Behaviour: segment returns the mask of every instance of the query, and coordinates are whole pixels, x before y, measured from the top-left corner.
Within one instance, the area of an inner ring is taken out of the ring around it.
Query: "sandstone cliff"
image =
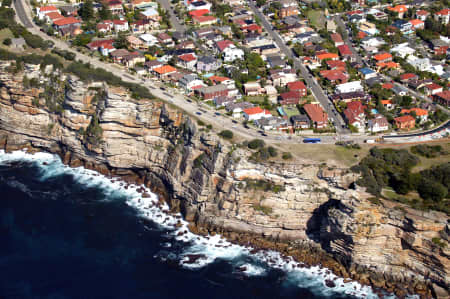
[[[373,204],[363,191],[349,188],[357,176],[345,169],[333,169],[312,163],[308,165],[267,163],[259,164],[248,161],[249,152],[218,139],[215,135],[200,130],[187,117],[157,101],[131,99],[124,89],[96,84],[88,85],[74,78],[61,76],[59,82],[42,80],[40,87],[25,89],[22,83],[23,74],[9,74],[2,64],[0,71],[0,146],[8,150],[23,148],[48,151],[59,154],[65,163],[75,167],[82,165],[110,175],[120,175],[124,179],[146,184],[168,201],[174,211],[179,209],[192,224],[192,229],[200,233],[218,232],[237,242],[250,243],[260,247],[277,249],[308,264],[321,264],[330,268],[340,275],[402,294],[417,293],[425,297],[448,297],[450,264],[449,259],[450,249],[433,242],[433,238],[438,238],[448,245],[449,231],[448,217],[442,213],[414,211],[405,207],[396,207],[391,203]],[[61,103],[62,109],[53,111],[46,106],[46,87],[53,84],[64,86],[64,95]]]

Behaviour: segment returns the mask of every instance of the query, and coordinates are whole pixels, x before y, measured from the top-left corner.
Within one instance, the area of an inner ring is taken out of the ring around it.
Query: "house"
[[[406,96],[408,92],[408,91],[405,87],[398,85],[396,85],[392,88],[391,89],[396,95],[401,96]]]
[[[117,32],[128,31],[129,29],[129,25],[127,20],[113,20],[114,31],[115,30]]]
[[[319,129],[324,128],[328,125],[328,116],[327,114],[322,108],[319,104],[305,104],[303,107],[310,120],[314,127]]]
[[[364,91],[361,81],[354,81],[345,83],[337,85],[336,86],[336,93],[343,93],[356,92],[360,92]]]
[[[334,103],[343,102],[347,103],[353,101],[365,101],[368,99],[368,95],[366,93],[362,92],[348,92],[350,93],[345,93],[335,94],[331,95],[331,99]]]
[[[376,60],[377,63],[384,63],[392,61],[392,55],[389,53],[386,52],[384,53],[377,54],[373,56],[374,60]]]
[[[233,118],[239,118],[244,110],[248,108],[254,107],[254,105],[248,102],[241,102],[237,103],[231,102],[233,103],[226,104],[225,107],[227,112],[231,112]]]
[[[270,85],[266,85],[264,88],[264,89],[269,101],[272,103],[276,103],[277,101],[277,96],[278,92],[274,86]]]
[[[244,54],[245,54],[243,50],[236,47],[235,45],[228,47],[223,51],[223,58],[224,62],[232,62],[236,60],[244,60]]]
[[[217,18],[213,16],[205,15],[207,16],[194,16],[192,17],[194,24],[201,26],[213,25],[213,24],[217,23]]]
[[[102,44],[99,48],[100,53],[104,56],[107,57],[113,52],[116,50],[112,43],[104,43],[106,44]]]
[[[320,54],[316,55],[317,58],[320,62],[326,60],[336,60],[340,57],[335,53],[322,53],[324,54]]]
[[[227,86],[223,84],[219,84],[219,85],[208,86],[197,89],[194,91],[198,94],[205,100],[209,100],[217,97],[224,96],[228,96],[229,91]]]
[[[367,68],[362,68],[358,70],[359,72],[366,80],[377,76],[377,73],[373,70],[369,68],[365,67]]]
[[[119,14],[123,14],[124,12],[122,2],[121,0],[106,0],[105,3],[108,8],[108,10],[110,10],[112,14],[116,15]]]
[[[216,107],[224,107],[232,103],[234,103],[235,99],[232,97],[225,96],[221,96],[213,99],[213,102]]]
[[[381,103],[386,110],[390,110],[394,109],[395,106],[392,102],[392,100],[381,100]]]
[[[450,17],[450,9],[446,8],[447,9],[443,9],[434,14],[434,18],[435,20],[440,22],[446,25],[449,23]]]
[[[270,116],[272,117],[263,117],[259,119],[255,120],[255,125],[259,128],[266,131],[269,130],[273,130],[275,129],[279,131],[287,131],[291,129],[290,123],[286,120],[282,118],[278,117]]]
[[[159,34],[158,33],[157,37],[161,44],[163,44],[169,47],[175,46],[173,40],[170,35],[164,32],[163,32]]]
[[[291,116],[290,120],[295,130],[302,129],[307,129],[311,126],[309,118],[304,114],[297,114],[299,115],[295,115]]]
[[[138,64],[144,64],[145,60],[145,57],[141,54],[138,52],[132,52],[127,55],[123,56],[122,63],[129,68],[133,68]]]
[[[258,82],[251,82],[243,84],[245,95],[250,96],[256,96],[261,94],[265,91],[264,90]]]
[[[220,60],[217,59],[212,56],[202,56],[198,58],[196,66],[198,72],[206,72],[215,71],[220,68],[222,64]]]
[[[153,69],[161,67],[165,64],[164,63],[160,61],[156,60],[149,60],[144,63],[144,67],[146,68],[148,72],[152,72],[153,70]]]
[[[407,35],[405,34],[409,34],[413,33],[413,28],[411,23],[405,20],[398,20],[393,23],[394,28],[395,27],[398,28],[401,33]]]
[[[331,38],[334,43],[335,47],[337,47],[345,44],[344,43],[344,42],[341,35],[338,33],[334,33],[330,36]]]
[[[152,20],[158,22],[159,22],[161,18],[157,10],[153,8],[149,8],[145,10],[140,12],[140,16],[141,16],[143,20]]]
[[[100,22],[96,25],[97,32],[105,34],[111,32],[113,29],[113,22],[108,20]]]
[[[123,59],[125,56],[130,54],[130,52],[128,50],[124,49],[119,49],[112,51],[110,54],[111,58],[112,58],[114,63],[122,64],[123,63]]]
[[[286,62],[278,55],[274,55],[276,56],[271,56],[267,57],[268,66],[269,68],[282,67],[282,68],[286,66]]]
[[[100,48],[101,47],[105,45],[110,45],[112,46],[114,42],[114,39],[105,39],[101,40],[96,40],[91,42],[86,45],[87,48],[92,51],[98,51]]]
[[[430,96],[434,95],[443,91],[443,87],[437,84],[433,83],[432,83],[425,86],[425,91],[428,96]]]
[[[294,105],[298,104],[301,97],[301,95],[299,91],[288,91],[290,92],[285,92],[280,94],[279,100],[279,104],[282,105]]]
[[[352,53],[348,45],[341,45],[337,47],[341,56],[342,56],[344,60],[352,61]]]
[[[178,65],[189,70],[195,70],[195,66],[197,62],[197,59],[195,55],[193,54],[186,54],[178,56]]]
[[[410,115],[406,115],[402,116],[394,118],[394,122],[397,128],[400,129],[407,129],[407,130],[411,129],[415,127],[415,118]]]
[[[60,30],[71,26],[79,27],[77,28],[81,27],[81,21],[74,17],[65,17],[54,21],[53,24],[56,30]]]
[[[435,94],[433,97],[434,101],[440,104],[445,107],[450,107],[450,91],[448,90],[447,90],[440,93]]]
[[[262,27],[254,23],[251,24],[242,26],[241,29],[244,33],[253,33],[258,34],[258,35],[262,33]]]
[[[243,115],[244,117],[247,121],[258,120],[262,118],[272,117],[271,113],[268,110],[260,108],[261,107],[251,107],[253,108],[248,108],[243,110]]]
[[[158,39],[154,36],[150,34],[143,34],[138,37],[148,46],[153,46],[159,43]]]
[[[435,39],[431,41],[432,46],[432,50],[433,50],[435,55],[444,55],[446,54],[449,47],[448,43],[446,41],[439,39]]]
[[[428,117],[428,112],[426,109],[418,108],[413,108],[409,109],[402,109],[400,112],[400,114],[405,114],[410,115],[414,113],[416,117],[420,119],[420,122],[424,122],[427,121]]]
[[[189,11],[196,10],[201,10],[205,9],[209,11],[211,11],[211,9],[212,5],[209,3],[205,1],[199,0],[201,1],[186,1],[185,4],[187,6],[187,10]],[[186,3],[189,2],[191,3]]]
[[[186,74],[178,81],[180,86],[181,87],[188,91],[192,91],[194,87],[204,87],[205,85],[202,80],[201,80],[194,74]]]
[[[291,82],[287,83],[287,88],[288,86],[289,91],[297,91],[300,93],[300,97],[305,97],[307,94],[307,88],[305,84],[301,81],[293,81],[295,82]]]
[[[376,114],[373,119],[369,119],[368,124],[368,128],[371,133],[375,133],[379,132],[386,131],[389,129],[389,124],[386,118],[380,114]]]
[[[430,14],[428,11],[422,10],[417,10],[415,16],[416,14],[416,18],[420,20],[425,21]]]
[[[348,81],[349,77],[349,75],[341,70],[324,70],[319,72],[320,76],[321,76],[330,81],[331,83],[338,84],[346,83]]]
[[[340,60],[329,60],[325,62],[330,70],[335,70],[346,71],[346,68],[347,66],[345,62]]]
[[[193,16],[202,16],[210,13],[211,12],[207,9],[198,9],[200,10],[195,10],[189,11],[189,15],[192,17]]]
[[[415,49],[411,48],[407,42],[405,43],[399,44],[392,48],[391,48],[390,52],[395,54],[402,58],[404,58],[409,55],[413,55],[415,53]]]
[[[379,32],[375,24],[367,21],[364,21],[359,23],[359,30],[360,30],[368,34],[369,35],[374,35],[378,33]]]
[[[152,68],[154,69],[151,71],[159,78],[165,80],[169,75],[177,72],[177,70],[175,67],[168,65],[162,65],[164,66]]]
[[[344,115],[346,120],[348,124],[354,127],[360,132],[364,132],[365,128],[365,114],[364,107],[361,102],[357,101],[355,101],[347,103],[347,107],[344,111]]]
[[[65,17],[58,12],[50,12],[46,14],[44,19],[45,19],[46,22],[50,24],[53,24],[56,20],[64,18]]]
[[[420,30],[424,29],[425,25],[425,22],[419,19],[414,19],[409,21],[411,24],[413,30]]]
[[[39,20],[44,20],[47,13],[55,12],[60,13],[59,9],[52,5],[50,6],[48,6],[36,7],[36,14]]]
[[[400,19],[402,19],[405,12],[407,12],[408,9],[406,5],[398,5],[394,7],[388,7],[387,9],[392,12],[396,13]]]
[[[132,35],[126,37],[127,43],[130,48],[135,49],[140,49],[144,50],[148,48],[148,46],[143,40],[136,37]]]
[[[294,69],[272,69],[270,70],[269,71],[269,77],[272,82],[273,86],[284,86],[290,82],[293,82],[297,80],[297,75]]]
[[[281,8],[279,14],[280,18],[284,18],[290,16],[294,16],[299,14],[298,5],[296,1],[292,0],[282,0],[280,1],[281,5]]]

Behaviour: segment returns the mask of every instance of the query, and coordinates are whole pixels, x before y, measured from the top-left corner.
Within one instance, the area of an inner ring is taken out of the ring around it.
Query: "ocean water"
[[[251,249],[231,244],[219,236],[201,237],[188,232],[186,224],[179,215],[168,215],[166,206],[157,206],[157,197],[153,193],[150,198],[142,198],[142,186],[127,185],[119,181],[107,178],[89,170],[64,166],[57,157],[43,153],[32,155],[21,152],[6,154],[0,151],[0,298],[228,298],[377,298],[371,288],[335,276],[325,269],[317,267],[301,268],[291,259],[269,251],[252,254]]]

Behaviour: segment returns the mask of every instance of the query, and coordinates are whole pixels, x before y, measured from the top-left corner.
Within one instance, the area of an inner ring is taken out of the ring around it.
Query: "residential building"
[[[157,10],[153,8],[149,8],[145,10],[140,12],[142,19],[147,20],[159,21],[161,18]]]
[[[327,114],[322,108],[319,104],[305,104],[303,107],[311,122],[314,127],[319,129],[327,127],[328,123],[328,116]]]
[[[258,119],[272,117],[271,113],[268,110],[260,108],[261,107],[251,107],[253,108],[248,108],[243,110],[243,115],[246,120],[249,121],[260,120]]]
[[[152,68],[154,69],[151,71],[159,78],[164,80],[165,78],[166,80],[169,75],[177,72],[177,69],[172,66],[168,65],[162,65],[164,66]]]
[[[77,28],[81,27],[81,21],[74,17],[65,17],[54,21],[53,24],[56,30],[60,30],[71,26],[79,27]]]
[[[222,64],[220,60],[217,59],[212,56],[202,56],[198,58],[196,66],[198,72],[206,72],[215,71],[220,68]]]
[[[374,60],[378,63],[384,63],[392,61],[392,55],[389,53],[386,52],[384,53],[377,54],[373,56]]]
[[[280,94],[279,100],[279,104],[282,105],[295,105],[299,103],[301,96],[300,92],[298,91],[288,91],[290,92],[285,92]]]
[[[188,53],[190,54],[186,54],[178,56],[178,65],[186,69],[194,71],[195,70],[195,66],[197,62],[197,60],[196,55]]]
[[[149,60],[144,63],[145,68],[149,71],[147,72],[152,72],[153,70],[153,69],[161,67],[165,64],[164,63],[160,61],[156,60]]]
[[[194,24],[201,26],[213,25],[213,24],[217,23],[217,18],[213,16],[205,15],[207,16],[194,16],[192,17]]]
[[[402,58],[404,58],[409,55],[413,55],[415,53],[415,49],[411,48],[407,42],[405,43],[399,44],[392,48],[391,48],[390,52],[395,54]]]
[[[39,20],[44,20],[46,16],[46,14],[53,12],[55,12],[60,13],[59,9],[52,5],[50,6],[48,6],[36,7],[36,14]]]
[[[236,60],[244,60],[244,54],[245,54],[243,50],[236,47],[235,45],[228,47],[223,51],[223,58],[224,62],[232,62]]]
[[[139,37],[146,45],[150,47],[151,46],[157,45],[159,43],[158,39],[154,36],[150,34],[146,33],[139,36]]]
[[[430,14],[428,11],[422,10],[417,10],[415,16],[416,14],[416,18],[420,20],[425,21]]]
[[[444,55],[446,54],[448,49],[449,49],[449,46],[447,42],[441,39],[435,39],[431,41],[431,42],[433,49],[435,55]]]
[[[239,118],[245,109],[250,108],[255,106],[251,103],[247,102],[241,102],[237,103],[231,102],[233,103],[226,104],[225,107],[227,112],[231,112],[233,118]]]
[[[282,118],[278,117],[270,116],[272,117],[263,117],[259,119],[255,120],[255,125],[265,131],[270,130],[287,131],[291,129],[290,123],[286,120]]]
[[[376,133],[384,131],[387,131],[389,128],[389,124],[386,118],[380,114],[376,114],[374,117],[374,118],[368,120],[368,128],[371,133]]]
[[[108,10],[110,10],[112,14],[116,15],[117,14],[122,14],[124,13],[122,1],[120,0],[106,0],[105,3],[108,8]]]
[[[357,101],[355,101],[347,103],[347,107],[344,111],[344,115],[346,120],[348,124],[356,128],[360,132],[364,132],[365,128],[365,114],[364,107],[361,102]]]
[[[345,44],[344,43],[344,42],[341,35],[338,33],[334,33],[330,36],[331,38],[334,43],[335,47],[337,47]]]
[[[398,20],[393,23],[394,28],[395,27],[398,28],[401,33],[404,34],[409,34],[413,33],[413,27],[412,23],[405,20]]]
[[[448,90],[447,90],[440,93],[435,94],[433,97],[434,101],[440,104],[445,107],[450,107],[450,91]]]
[[[289,91],[297,91],[300,93],[300,97],[305,97],[307,94],[307,88],[305,84],[301,81],[293,81],[295,82],[291,82],[287,83],[287,88],[288,86]]]
[[[443,91],[443,87],[437,84],[433,83],[425,85],[425,91],[428,96],[431,96],[442,92]]]
[[[195,88],[193,87],[198,87],[198,88],[206,86],[203,82],[203,81],[198,78],[197,75],[193,74],[186,74],[188,75],[184,75],[179,81],[179,83],[180,87],[181,87],[188,91],[191,91]]]
[[[198,94],[205,100],[209,100],[217,97],[224,96],[228,96],[229,91],[227,86],[223,84],[219,84],[219,85],[208,86],[197,89],[194,91]]]
[[[414,113],[416,117],[420,119],[420,122],[426,122],[428,118],[428,110],[420,108],[412,108],[410,109],[403,109],[399,112],[402,114],[412,115]]]
[[[345,83],[337,85],[336,86],[336,93],[343,93],[356,92],[360,92],[364,91],[361,81],[354,81]]]
[[[383,105],[386,110],[390,110],[394,109],[395,105],[393,104],[392,100],[381,100],[381,104]]]
[[[403,18],[405,11],[406,13],[408,9],[406,5],[398,5],[394,7],[388,7],[388,11],[389,10],[393,12],[397,13],[398,17],[401,19]]]
[[[143,50],[148,49],[148,45],[141,39],[140,39],[133,35],[131,35],[126,37],[127,43],[130,48],[135,49],[141,49]]]
[[[344,44],[337,47],[341,56],[344,60],[353,61],[353,55],[349,47],[349,46]]]
[[[244,89],[245,95],[250,96],[254,96],[261,95],[264,91],[264,90],[258,82],[248,82],[243,85]]]
[[[434,16],[435,20],[439,21],[445,25],[449,23],[450,17],[450,9],[446,8],[444,9],[443,9],[434,14]]]
[[[114,31],[115,30],[117,32],[128,31],[129,29],[129,25],[127,20],[113,20]]]
[[[304,114],[297,114],[299,115],[295,115],[291,116],[290,120],[295,130],[302,129],[307,129],[311,126],[309,118]]]
[[[377,72],[371,69],[366,67],[367,68],[362,68],[358,70],[363,77],[367,80],[368,79],[373,78],[377,76]]]
[[[414,19],[409,21],[411,23],[413,31],[414,30],[420,30],[424,29],[425,25],[425,22],[419,19]]]
[[[414,128],[415,126],[415,118],[410,115],[406,115],[402,116],[394,118],[394,122],[397,128],[400,129],[404,129],[408,130]]]
[[[271,85],[266,85],[264,88],[269,101],[272,103],[276,103],[277,101],[277,95],[278,93],[275,87]]]

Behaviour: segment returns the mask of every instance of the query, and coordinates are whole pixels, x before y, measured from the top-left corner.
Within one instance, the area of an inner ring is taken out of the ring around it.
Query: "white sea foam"
[[[219,235],[211,236],[199,236],[192,233],[188,230],[188,223],[181,219],[180,215],[169,214],[167,204],[158,203],[158,197],[147,188],[133,184],[129,185],[116,179],[110,179],[94,171],[82,168],[71,168],[64,165],[58,157],[47,153],[28,154],[22,150],[7,154],[0,150],[0,164],[23,161],[34,162],[42,169],[42,181],[64,174],[72,175],[76,181],[90,187],[98,187],[108,194],[120,194],[126,196],[128,205],[134,207],[140,216],[150,220],[159,225],[161,229],[165,230],[169,241],[183,242],[183,251],[177,257],[173,252],[165,251],[155,257],[163,261],[168,260],[177,260],[182,267],[189,269],[198,269],[212,263],[218,259],[225,260],[236,266],[238,270],[249,276],[257,276],[264,275],[271,269],[278,269],[286,272],[288,281],[302,288],[307,288],[315,294],[326,297],[338,294],[350,294],[356,297],[365,298],[378,298],[370,286],[363,286],[354,281],[347,281],[333,274],[325,268],[315,267],[300,267],[300,263],[295,261],[290,257],[283,257],[280,253],[273,251],[260,251],[255,254],[249,253],[253,248],[236,245],[227,241]],[[172,242],[164,242],[161,246],[171,251]],[[142,196],[143,187],[150,197],[146,198]],[[335,285],[330,287],[326,286],[327,279],[330,286],[330,280]]]

